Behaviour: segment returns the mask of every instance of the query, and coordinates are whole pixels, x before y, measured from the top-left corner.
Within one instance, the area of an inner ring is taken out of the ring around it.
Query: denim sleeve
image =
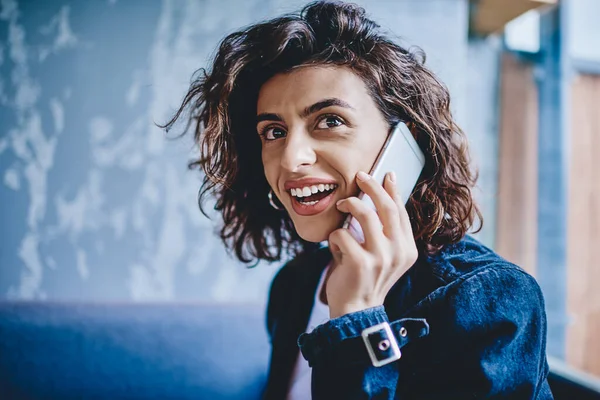
[[[545,353],[546,323],[543,298],[539,287],[533,278],[517,268],[490,268],[460,279],[435,291],[409,312],[407,316],[427,319],[430,326],[430,335],[405,347],[401,359],[377,369],[367,362],[361,365],[341,363],[326,352],[312,362],[312,387],[313,399],[341,398],[350,399],[475,399],[492,397],[502,399],[552,399],[546,379],[548,372]],[[382,306],[342,316],[317,327],[314,331],[299,339],[317,341],[323,346],[335,347],[346,339],[359,336],[363,329],[389,320]]]
[[[312,367],[312,399],[369,399],[373,398],[382,399],[393,399],[398,379],[398,370],[394,363],[377,368],[367,364],[350,364],[340,363],[325,351],[315,361]],[[360,337],[363,330],[372,326],[389,321],[383,305],[342,316],[331,320],[315,328],[311,333],[301,335],[299,339],[299,347],[306,340],[314,340],[319,341],[322,348],[334,347],[346,339]]]

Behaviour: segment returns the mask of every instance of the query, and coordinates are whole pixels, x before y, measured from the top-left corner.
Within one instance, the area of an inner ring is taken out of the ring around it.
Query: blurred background
[[[220,218],[206,219],[198,210],[196,199],[201,177],[186,168],[195,151],[190,136],[170,141],[153,123],[164,123],[182,100],[194,71],[207,64],[220,38],[245,25],[299,9],[306,2],[277,0],[43,0],[0,0],[0,299],[63,302],[151,302],[265,305],[270,281],[282,263],[246,267],[227,254],[214,233]],[[593,253],[600,245],[600,72],[600,0],[357,0],[401,44],[423,48],[429,65],[450,88],[456,118],[469,137],[473,159],[481,174],[476,195],[485,215],[484,228],[476,237],[535,276],[545,293],[548,321],[548,354],[580,370],[600,377],[600,289],[600,258]]]

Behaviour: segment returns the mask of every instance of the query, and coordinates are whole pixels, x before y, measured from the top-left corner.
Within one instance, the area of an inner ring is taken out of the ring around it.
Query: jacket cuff
[[[383,323],[389,323],[388,317],[383,305],[379,306],[344,315],[317,326],[311,333],[304,333],[300,335],[297,342],[304,357],[308,361],[310,366],[323,363],[336,363],[336,357],[343,342],[349,339],[360,338],[363,331],[368,328]]]

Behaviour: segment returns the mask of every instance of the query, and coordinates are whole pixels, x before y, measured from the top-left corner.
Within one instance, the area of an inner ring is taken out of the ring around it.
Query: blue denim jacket
[[[468,235],[461,242],[447,247],[434,256],[421,256],[388,293],[383,306],[345,315],[323,324],[310,333],[305,333],[321,272],[332,258],[327,247],[298,256],[279,271],[272,283],[267,310],[267,328],[272,342],[272,350],[268,380],[264,395],[265,399],[285,399],[299,348],[312,367],[312,399],[478,399],[482,398],[515,399],[553,399],[546,377],[549,371],[546,358],[546,318],[542,293],[535,279],[518,267],[503,259]],[[386,321],[406,328],[400,339],[401,359],[380,367],[373,367],[360,333],[365,329]]]

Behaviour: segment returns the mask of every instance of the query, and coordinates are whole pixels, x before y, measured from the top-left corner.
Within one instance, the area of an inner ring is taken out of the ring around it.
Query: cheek
[[[347,181],[351,185],[355,185],[354,178],[358,171],[369,172],[385,140],[385,135],[381,138],[378,136],[365,134],[358,137],[351,143],[346,146],[340,147],[331,152],[332,165]]]

